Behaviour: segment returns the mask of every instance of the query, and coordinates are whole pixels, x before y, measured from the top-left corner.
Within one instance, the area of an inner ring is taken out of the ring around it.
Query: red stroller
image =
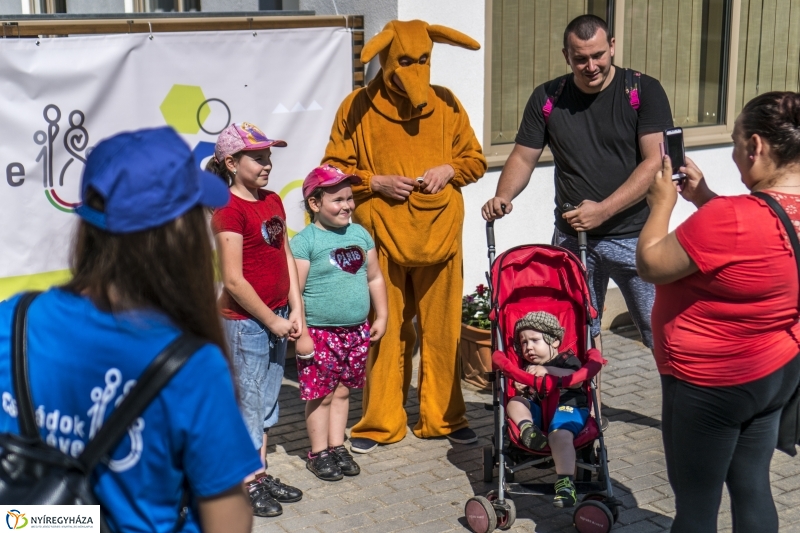
[[[488,222],[487,233],[491,274],[489,279],[492,307],[493,374],[488,375],[493,391],[494,430],[493,444],[483,448],[483,478],[488,484],[494,480],[494,467],[498,466],[498,488],[484,496],[473,496],[465,505],[465,515],[470,528],[477,533],[489,533],[496,528],[509,529],[515,521],[516,509],[509,495],[537,495],[554,494],[552,483],[514,483],[514,474],[524,468],[549,466],[552,462],[549,447],[537,452],[526,448],[521,444],[519,428],[506,415],[506,403],[515,395],[514,381],[534,387],[542,399],[543,431],[547,429],[558,406],[559,388],[582,382],[593,415],[574,440],[577,460],[576,493],[586,495],[574,509],[573,524],[580,533],[607,533],[617,519],[620,502],[614,499],[607,464],[607,455],[601,430],[596,421],[601,419],[594,378],[606,362],[598,350],[591,347],[590,322],[596,311],[591,307],[585,268],[586,234],[579,234],[582,261],[566,249],[547,245],[526,245],[510,249],[495,259],[493,223]],[[566,330],[559,351],[573,350],[583,366],[570,376],[559,378],[553,376],[535,377],[521,369],[521,356],[515,352],[513,338],[515,322],[531,310],[543,310],[555,315]]]

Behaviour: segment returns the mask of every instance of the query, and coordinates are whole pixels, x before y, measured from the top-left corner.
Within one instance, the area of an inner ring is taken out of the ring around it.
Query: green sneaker
[[[545,448],[548,443],[547,437],[543,433],[535,424],[529,422],[521,424],[520,428],[520,439],[522,444],[527,448],[531,450],[539,451]]]
[[[560,508],[573,507],[577,501],[577,496],[575,487],[573,481],[567,477],[560,478],[555,484],[554,487],[556,493],[553,500],[553,506]]]

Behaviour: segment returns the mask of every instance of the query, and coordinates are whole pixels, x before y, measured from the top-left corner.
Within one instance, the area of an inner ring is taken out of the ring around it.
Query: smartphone
[[[683,129],[679,128],[668,129],[663,132],[665,153],[670,157],[672,164],[672,177],[673,181],[679,181],[686,177],[680,170],[680,167],[685,166],[685,154],[683,138]]]

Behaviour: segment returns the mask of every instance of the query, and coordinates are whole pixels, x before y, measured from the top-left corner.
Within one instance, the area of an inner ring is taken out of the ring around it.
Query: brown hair
[[[234,182],[234,175],[227,167],[224,160],[221,162],[217,161],[215,156],[212,156],[207,163],[205,169],[207,171],[217,175],[224,180],[230,188]],[[239,161],[242,157],[244,150],[231,155],[234,161]]]
[[[81,220],[74,238],[71,255],[71,269],[73,277],[63,288],[74,293],[87,295],[102,311],[110,312],[147,308],[157,310],[168,316],[178,328],[207,340],[221,349],[231,367],[231,363],[216,306],[213,254],[204,208],[197,206],[171,222],[153,229],[126,234],[111,234]],[[104,210],[103,199],[91,190],[87,194],[87,205],[100,211]]]
[[[740,123],[745,139],[757,134],[766,140],[775,154],[778,167],[793,163],[800,163],[800,93],[775,91],[756,96],[745,105],[740,116]]]
[[[577,17],[570,22],[566,28],[563,35],[563,48],[568,51],[568,38],[570,34],[574,34],[579,40],[584,41],[590,40],[601,28],[606,34],[607,40],[610,45],[611,39],[607,23],[601,18],[590,14],[585,14]]]
[[[320,202],[324,192],[324,187],[318,187],[313,189],[311,193],[303,201],[303,205],[307,213],[309,214],[311,223],[313,223],[315,219],[315,213],[310,207],[309,198],[313,198]]]

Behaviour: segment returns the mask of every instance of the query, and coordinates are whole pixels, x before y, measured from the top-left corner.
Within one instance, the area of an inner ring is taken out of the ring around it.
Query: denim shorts
[[[287,338],[278,338],[268,330],[265,326],[255,319],[231,320],[223,319],[223,324],[233,360],[235,377],[241,400],[240,407],[244,421],[256,449],[261,449],[264,430],[277,424],[279,413],[278,398],[284,372],[287,343]],[[282,318],[288,318],[288,306],[284,306],[273,311]]]
[[[589,413],[588,408],[582,408],[564,405],[559,405],[547,431],[549,433],[558,429],[570,431],[575,436],[584,428],[589,417]],[[538,427],[542,429],[542,410],[540,405],[533,400],[529,400],[530,408],[534,424]]]

